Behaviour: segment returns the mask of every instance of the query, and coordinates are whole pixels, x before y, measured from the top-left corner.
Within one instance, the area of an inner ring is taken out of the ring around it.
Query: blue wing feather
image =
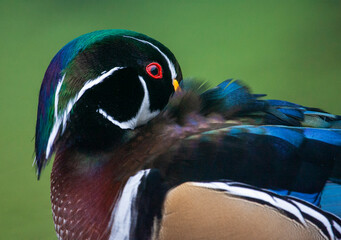
[[[229,115],[236,112],[243,112],[250,111],[258,109],[265,109],[267,103],[263,101],[257,101],[257,98],[264,96],[263,94],[259,95],[255,95],[250,93],[249,89],[239,80],[228,79],[220,84],[214,88],[208,90],[201,94],[202,104],[202,111],[204,114],[212,112],[217,112],[222,113],[225,115]]]
[[[265,100],[259,99],[262,95],[251,94],[248,88],[238,80],[234,81],[230,79],[200,94],[201,102],[201,113],[205,115],[216,113],[223,115],[228,120],[236,120],[236,124],[249,124],[251,125],[222,126],[213,130],[195,134],[181,141],[178,146],[158,158],[163,159],[174,159],[167,170],[166,175],[176,184],[186,181],[210,181],[225,179],[247,183],[259,187],[269,189],[278,193],[298,197],[319,206],[321,193],[328,179],[341,179],[341,117],[328,113],[316,108],[311,108],[285,101],[275,100]],[[325,194],[322,198],[324,202],[328,201]]]
[[[333,213],[338,216],[341,216],[341,185],[336,183],[330,182],[328,182],[325,187],[322,193],[321,206],[321,208],[325,210]]]
[[[331,114],[316,108],[312,108],[289,102],[280,100],[261,100],[258,98],[265,96],[264,94],[252,94],[248,88],[239,80],[228,79],[217,86],[204,92],[200,95],[202,100],[202,113],[207,114],[214,112],[218,112],[223,114],[226,116],[247,116],[252,113],[261,112],[263,119],[263,124],[299,126],[330,128],[341,128],[341,116]]]

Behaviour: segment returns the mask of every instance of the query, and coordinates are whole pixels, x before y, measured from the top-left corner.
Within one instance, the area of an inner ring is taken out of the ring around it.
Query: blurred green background
[[[1,51],[0,58],[0,107],[1,113],[0,124],[1,128],[0,141],[0,239],[56,239],[53,225],[49,199],[49,178],[51,163],[43,174],[41,180],[37,181],[32,164],[33,160],[34,136],[37,104],[40,85],[45,71],[54,54],[69,41],[82,34],[101,29],[120,28],[133,30],[144,33],[159,40],[171,49],[180,63],[185,77],[194,76],[216,83],[228,78],[238,78],[243,80],[257,93],[267,93],[268,97],[292,101],[305,105],[318,107],[337,114],[341,114],[340,100],[341,84],[341,0],[267,1],[180,1],[134,1],[62,0],[48,1],[0,0]]]

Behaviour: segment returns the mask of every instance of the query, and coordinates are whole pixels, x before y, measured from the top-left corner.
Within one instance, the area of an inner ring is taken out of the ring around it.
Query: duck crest
[[[63,47],[55,56],[52,60],[46,72],[40,89],[38,111],[37,116],[36,139],[36,148],[35,146],[38,175],[39,176],[42,168],[46,164],[46,160],[50,158],[51,150],[47,153],[48,143],[52,133],[55,138],[60,127],[55,127],[58,115],[61,109],[65,108],[66,100],[60,99],[65,102],[58,102],[59,95],[62,89],[66,89],[66,85],[70,84],[74,86],[67,88],[68,93],[62,93],[73,96],[79,91],[79,82],[74,81],[72,82],[65,81],[65,74],[66,70],[72,63],[77,54],[97,42],[105,38],[114,34],[124,34],[128,32],[124,30],[103,30],[101,31],[93,32],[81,36],[73,40]],[[51,145],[53,144],[54,138],[52,141]]]

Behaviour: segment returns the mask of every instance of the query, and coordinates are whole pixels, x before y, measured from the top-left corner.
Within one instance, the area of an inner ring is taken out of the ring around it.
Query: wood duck
[[[341,180],[341,117],[314,108],[310,108],[284,101],[260,99],[263,95],[251,94],[249,90],[241,81],[228,79],[210,90],[206,85],[192,79],[183,80],[179,64],[174,56],[164,45],[146,35],[126,30],[102,30],[80,36],[63,47],[52,60],[45,74],[40,92],[37,118],[35,146],[36,157],[35,161],[38,177],[54,153],[55,158],[51,175],[51,197],[53,217],[58,238],[63,239],[307,239],[341,239],[341,222],[340,218],[320,208],[321,192],[328,181],[336,183]]]

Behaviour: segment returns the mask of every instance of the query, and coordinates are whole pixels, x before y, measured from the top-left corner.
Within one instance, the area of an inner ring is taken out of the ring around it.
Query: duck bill
[[[175,91],[175,92],[180,91],[181,91],[181,89],[179,85],[179,82],[175,79],[174,78],[172,83]]]

